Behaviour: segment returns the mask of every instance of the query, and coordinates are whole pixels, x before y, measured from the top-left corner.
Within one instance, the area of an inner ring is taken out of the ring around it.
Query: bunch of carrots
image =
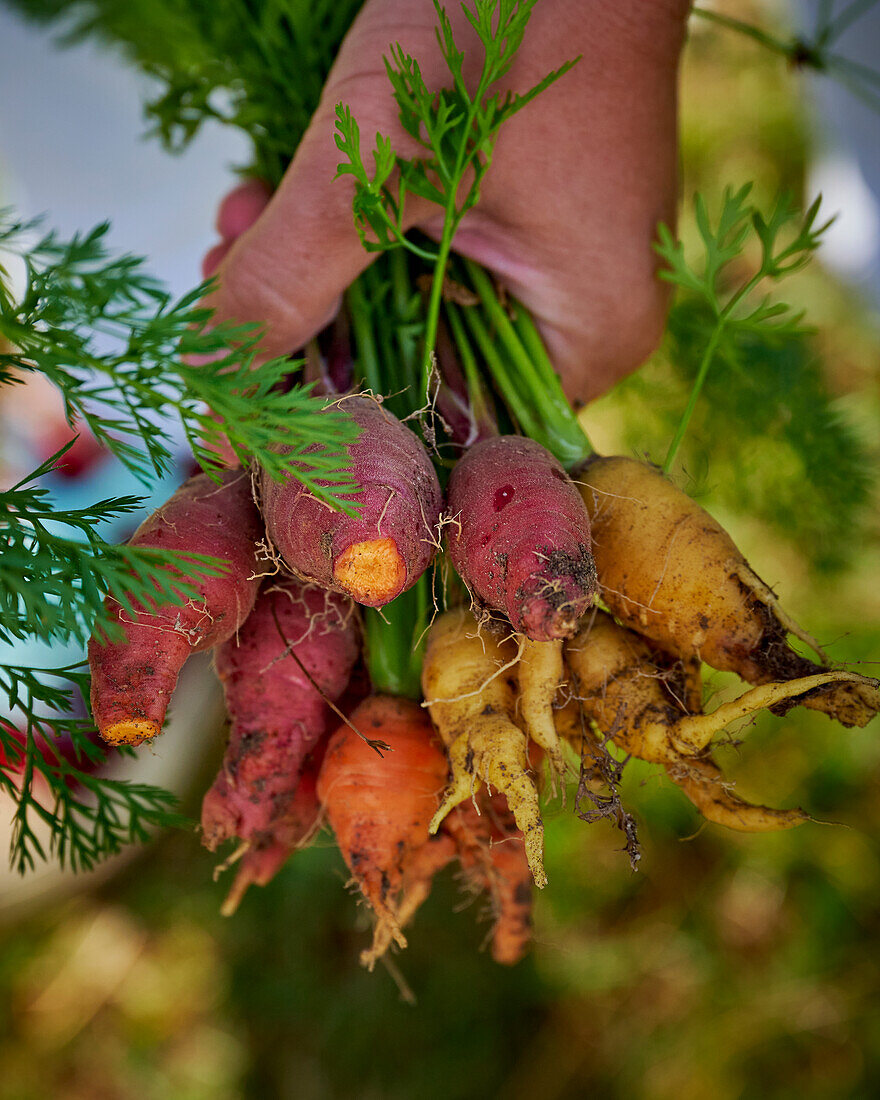
[[[335,512],[309,494],[293,476],[277,484],[254,470],[228,470],[217,484],[203,474],[193,477],[134,534],[133,544],[225,559],[225,571],[202,579],[184,606],[136,605],[134,614],[111,602],[122,636],[91,640],[92,706],[101,733],[109,743],[138,745],[159,735],[181,667],[191,652],[213,650],[231,722],[225,758],[202,806],[203,842],[211,849],[236,839],[237,874],[223,912],[232,913],[249,884],[264,884],[326,822],[376,919],[373,942],[362,958],[370,967],[392,944],[405,945],[404,928],[428,893],[434,874],[457,858],[470,889],[488,892],[494,915],[491,951],[500,962],[515,963],[529,943],[531,884],[545,886],[541,794],[564,783],[579,759],[583,789],[598,789],[610,780],[608,745],[660,765],[708,820],[746,831],[788,828],[809,819],[805,812],[752,805],[737,797],[711,758],[712,738],[732,722],[767,707],[780,714],[796,704],[818,709],[847,726],[864,725],[880,708],[878,681],[831,667],[825,656],[786,614],[719,525],[654,467],[629,458],[592,456],[569,474],[538,442],[518,435],[490,435],[466,448],[442,493],[434,464],[419,437],[372,396],[335,398],[361,428],[350,459],[359,487],[356,513]],[[381,608],[415,585],[438,554],[463,583],[447,583],[427,632],[419,700],[376,692],[364,665],[361,608]],[[700,663],[737,673],[752,686],[733,702],[703,714]],[[787,643],[791,633],[817,650],[817,664],[799,655]]]
[[[765,708],[781,713],[797,704],[822,711],[845,726],[864,725],[880,708],[878,681],[836,668],[785,612],[721,527],[656,468],[631,458],[593,455],[528,314],[497,291],[482,268],[449,257],[455,229],[477,198],[498,126],[571,67],[566,63],[523,96],[490,91],[509,66],[535,0],[504,4],[480,0],[468,17],[485,50],[483,77],[476,96],[465,88],[449,22],[438,2],[438,35],[455,87],[432,96],[421,87],[418,66],[397,47],[388,64],[406,128],[424,145],[424,158],[404,163],[378,138],[373,177],[366,171],[351,111],[337,109],[337,144],[357,191],[355,217],[369,247],[388,252],[348,290],[344,314],[305,353],[305,379],[358,426],[348,463],[356,491],[336,510],[294,476],[277,481],[257,465],[194,477],[134,533],[133,544],[224,560],[224,571],[201,579],[183,604],[108,604],[120,630],[91,639],[92,707],[101,735],[111,744],[139,745],[159,735],[181,667],[191,652],[212,650],[231,722],[223,764],[202,805],[202,837],[210,850],[233,840],[236,876],[223,910],[232,913],[250,884],[263,884],[326,823],[375,918],[373,941],[361,958],[368,967],[398,944],[440,869],[457,860],[469,889],[488,894],[493,915],[492,954],[501,963],[516,963],[529,944],[532,886],[544,887],[542,796],[556,793],[579,768],[578,794],[615,811],[622,829],[633,832],[615,791],[621,761],[608,748],[659,764],[708,820],[742,831],[783,829],[808,820],[807,813],[748,804],[736,795],[711,757],[713,738],[730,724]],[[408,252],[433,262],[418,366],[402,325],[371,330],[363,304],[380,270],[403,317],[419,290],[398,223],[405,186],[444,199],[444,233],[436,254],[412,245]],[[701,664],[737,673],[750,686],[735,700],[704,714]],[[386,183],[394,165],[406,167],[397,199]],[[790,648],[791,634],[816,651],[815,663]],[[231,243],[227,238],[211,257],[208,275]]]

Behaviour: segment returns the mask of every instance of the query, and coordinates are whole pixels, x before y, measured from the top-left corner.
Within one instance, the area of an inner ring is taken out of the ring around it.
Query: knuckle
[[[265,326],[264,349],[270,354],[280,354],[295,345],[303,324],[302,314],[289,296],[279,289],[278,282],[273,273],[274,269],[267,257],[254,249],[237,247],[232,250],[219,271],[220,284],[216,302],[218,318],[234,320],[241,323],[258,323]]]

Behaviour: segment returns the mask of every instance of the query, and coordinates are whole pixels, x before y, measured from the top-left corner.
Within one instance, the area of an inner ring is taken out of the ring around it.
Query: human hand
[[[505,84],[522,91],[569,58],[583,53],[580,63],[502,128],[478,206],[466,216],[455,238],[454,249],[489,268],[533,314],[571,400],[588,402],[642,362],[660,339],[667,295],[655,277],[652,245],[658,221],[672,222],[676,195],[676,70],[689,6],[687,0],[546,0],[537,6]],[[340,156],[334,141],[334,109],[339,100],[351,105],[367,143],[375,131],[390,135],[393,147],[404,156],[418,155],[418,148],[401,127],[381,57],[396,40],[419,61],[428,87],[442,87],[448,76],[434,33],[435,13],[431,0],[368,0],[344,41],[314,117],[275,195],[253,181],[232,193],[222,204],[217,224],[224,241],[206,256],[206,271],[218,273],[219,286],[212,299],[218,319],[266,322],[265,351],[280,355],[302,346],[334,316],[342,292],[372,260],[354,231],[351,178],[333,179]],[[469,75],[477,73],[481,58],[474,32],[457,6],[448,9]],[[407,225],[439,238],[443,211],[425,199],[408,201]]]

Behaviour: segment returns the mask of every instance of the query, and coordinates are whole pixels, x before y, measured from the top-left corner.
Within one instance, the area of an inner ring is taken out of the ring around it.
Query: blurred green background
[[[636,762],[626,768],[623,797],[639,824],[642,866],[631,873],[619,834],[604,821],[588,827],[556,802],[547,811],[547,888],[536,901],[534,949],[512,971],[495,965],[482,948],[488,926],[479,902],[467,905],[453,873],[442,875],[391,967],[365,974],[356,961],[368,938],[368,918],[346,886],[343,863],[326,833],[263,890],[252,889],[233,919],[218,916],[225,886],[212,882],[214,860],[193,832],[164,836],[114,875],[64,900],[7,917],[0,954],[0,1099],[5,1100],[178,1100],[507,1097],[689,1100],[764,1097],[817,1100],[880,1095],[880,750],[877,721],[864,730],[844,730],[817,714],[796,709],[783,719],[762,718],[717,755],[742,796],[774,805],[802,805],[823,822],[780,834],[745,836],[705,824],[659,769]],[[863,529],[837,531],[846,554],[815,556],[796,525],[786,539],[766,517],[766,502],[776,491],[810,505],[810,483],[776,461],[770,441],[744,454],[698,415],[683,472],[700,481],[700,499],[722,518],[760,574],[777,588],[784,605],[841,659],[868,661],[880,655],[877,512],[868,513]],[[696,188],[717,197],[723,185],[754,179],[762,197],[786,185],[803,201],[806,169],[816,153],[813,110],[804,78],[780,58],[727,31],[695,25],[686,54],[682,84],[683,236],[692,239],[686,208]],[[820,259],[792,280],[785,296],[807,308],[825,377],[842,415],[876,452],[880,414],[878,319],[867,302],[824,270]],[[669,431],[663,404],[680,408],[680,379],[661,353],[638,377],[586,411],[586,423],[599,449],[661,456]],[[766,8],[737,3],[736,14],[767,19]],[[185,808],[195,817],[207,772]],[[714,674],[709,690],[724,690],[730,679]]]

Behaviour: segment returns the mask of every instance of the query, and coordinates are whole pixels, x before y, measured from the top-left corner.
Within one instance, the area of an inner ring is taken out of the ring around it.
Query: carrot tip
[[[538,593],[523,600],[520,611],[521,632],[534,641],[550,641],[571,638],[577,631],[580,618],[585,614],[592,600],[592,596],[566,602],[560,606],[555,604],[554,600]]]
[[[161,731],[160,727],[157,723],[147,720],[128,719],[112,724],[101,729],[100,733],[104,741],[112,745],[126,745],[137,746],[158,736]]]
[[[401,592],[406,581],[406,565],[398,550],[396,541],[389,536],[350,544],[336,560],[333,571],[334,579],[356,602],[369,606],[380,606],[388,602]]]
[[[226,898],[220,908],[220,915],[224,917],[230,917],[235,914],[249,886],[255,883],[260,884],[250,868],[245,865],[239,872]]]

